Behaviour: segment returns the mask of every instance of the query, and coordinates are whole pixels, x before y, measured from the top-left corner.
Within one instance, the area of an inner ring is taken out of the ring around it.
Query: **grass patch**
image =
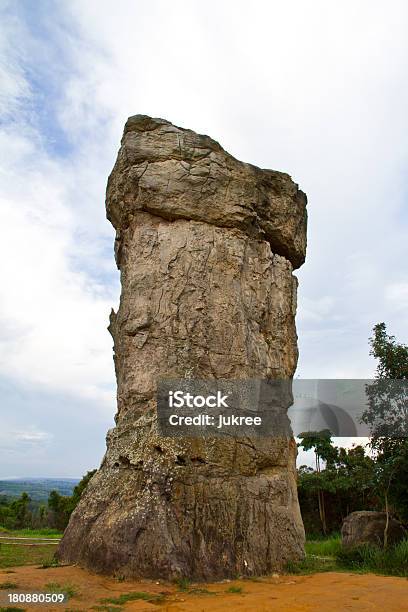
[[[114,578],[119,582],[124,582],[125,580],[125,576],[121,575],[119,575]]]
[[[229,587],[226,592],[229,593],[237,594],[241,594],[243,592],[243,588],[241,587],[232,585],[232,586]]]
[[[53,557],[50,559],[48,559],[43,562],[37,569],[46,569],[51,568],[62,567],[59,563],[59,561]]]
[[[317,537],[306,541],[305,546],[306,557],[302,560],[297,562],[289,562],[286,564],[285,571],[290,574],[303,575],[339,570],[337,559],[337,555],[341,549],[341,539],[339,534],[333,534],[329,537],[323,538]]]
[[[341,549],[337,555],[337,562],[340,567],[361,573],[371,572],[386,575],[408,577],[408,538],[396,545],[385,549],[374,546],[365,545],[348,549]]]
[[[211,591],[205,588],[192,588],[188,590],[188,594],[195,595],[208,595],[212,596],[213,595],[217,595],[217,593],[213,591]]]
[[[0,612],[26,612],[25,609],[17,607],[0,607]]]
[[[285,569],[287,573],[300,575],[332,571],[353,571],[359,573],[374,573],[393,576],[408,577],[408,538],[398,544],[385,550],[376,546],[368,545],[346,549],[342,548],[339,536],[335,535],[323,540],[310,540],[305,544],[306,556],[304,560],[297,562],[288,562]]]
[[[115,606],[107,606],[103,605],[101,606],[94,606],[90,609],[100,612],[121,612],[125,609],[124,608]]]
[[[179,591],[183,591],[184,592],[188,590],[190,585],[190,580],[184,577],[183,577],[176,580],[176,583]]]
[[[312,540],[306,541],[305,546],[305,550],[307,555],[314,555],[324,557],[335,557],[341,549],[341,541],[340,536],[334,535],[324,540]]]
[[[99,600],[102,604],[109,603],[120,606],[128,602],[138,600],[142,600],[147,601],[153,603],[158,603],[164,600],[163,595],[144,592],[132,592],[123,594],[118,597],[107,598]]]
[[[341,550],[341,539],[338,534],[334,534],[324,539],[318,538],[306,541],[305,546],[306,557],[303,560],[295,562],[289,562],[286,564],[285,571],[290,574],[304,575],[332,571],[340,570],[337,560],[337,556]]]
[[[19,586],[15,583],[11,582],[3,582],[5,583],[0,583],[0,590],[8,590],[17,589],[18,587]]]
[[[43,564],[49,562],[53,559],[55,551],[55,546],[51,545],[27,547],[16,544],[7,544],[2,542],[0,546],[0,568],[8,568],[18,566]]]
[[[336,559],[324,559],[307,556],[303,560],[296,562],[289,561],[285,567],[285,572],[289,574],[300,575],[306,575],[314,573],[320,573],[324,572],[335,571],[339,569],[337,564]]]
[[[68,599],[73,597],[79,595],[79,591],[71,584],[67,583],[62,585],[59,583],[54,582],[50,582],[45,585],[45,591],[47,592],[61,594],[65,594]]]
[[[0,534],[13,536],[20,537],[42,537],[47,538],[58,539],[62,537],[63,533],[55,529],[48,528],[36,529],[24,529],[14,530],[6,529],[0,526]]]

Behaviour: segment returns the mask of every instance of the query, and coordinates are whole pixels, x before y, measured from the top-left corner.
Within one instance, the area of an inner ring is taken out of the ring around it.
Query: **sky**
[[[376,364],[369,355],[368,341],[373,325],[383,320],[400,342],[408,342],[407,196],[408,122],[408,4],[403,0],[313,0],[259,0],[251,3],[238,0],[146,0],[0,0],[0,477],[77,477],[99,465],[104,452],[106,431],[114,425],[115,387],[111,339],[107,331],[109,310],[118,306],[119,278],[113,256],[113,229],[105,218],[104,197],[107,177],[112,169],[126,118],[137,113],[166,118],[175,124],[215,138],[235,157],[259,166],[288,172],[308,195],[309,224],[307,261],[297,273],[300,282],[297,320],[300,356],[296,375],[305,378],[372,378]]]

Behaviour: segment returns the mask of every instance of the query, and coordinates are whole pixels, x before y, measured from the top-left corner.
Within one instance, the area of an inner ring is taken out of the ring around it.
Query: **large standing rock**
[[[297,282],[291,271],[304,262],[306,241],[306,197],[288,175],[238,162],[209,137],[176,127],[164,120],[137,115],[127,120],[120,150],[107,187],[107,213],[117,232],[115,251],[121,274],[122,292],[118,313],[111,313],[110,331],[113,335],[118,392],[117,426],[108,433],[106,455],[73,514],[58,551],[58,558],[102,572],[148,577],[214,579],[241,574],[263,574],[303,555],[304,532],[297,499],[295,462],[296,448],[293,438],[221,439],[159,437],[156,418],[156,383],[159,378],[292,378],[297,362],[297,341],[295,322]]]
[[[342,546],[349,548],[369,544],[383,546],[384,540],[384,533],[386,525],[386,513],[373,511],[355,511],[347,516],[344,520],[341,531]],[[388,544],[394,544],[404,539],[406,533],[402,525],[395,519],[390,516],[388,528]]]

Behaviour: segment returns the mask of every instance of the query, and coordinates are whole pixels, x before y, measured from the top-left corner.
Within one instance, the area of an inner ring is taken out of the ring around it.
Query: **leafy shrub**
[[[385,549],[370,545],[359,546],[349,549],[340,549],[336,556],[338,564],[344,568],[364,572],[374,572],[382,574],[408,577],[408,538],[396,545]]]

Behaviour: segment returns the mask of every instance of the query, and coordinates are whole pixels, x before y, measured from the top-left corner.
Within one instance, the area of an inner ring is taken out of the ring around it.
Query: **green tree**
[[[383,322],[374,326],[373,331],[373,335],[369,340],[371,348],[370,353],[374,358],[378,359],[378,363],[376,373],[377,378],[400,379],[408,379],[408,346],[397,342],[395,336],[387,335],[386,324]]]
[[[30,526],[31,522],[31,513],[29,509],[29,504],[31,499],[27,493],[23,492],[19,498],[14,501],[10,504],[10,508],[11,512],[14,517],[14,528],[21,528]]]
[[[69,518],[68,506],[70,497],[61,495],[55,490],[50,492],[48,500],[48,506],[51,512],[51,520],[52,526],[60,530],[64,530],[68,522]]]
[[[305,433],[299,445],[306,449],[315,449],[316,470],[303,465],[298,471],[298,484],[299,500],[306,529],[309,533],[337,531],[341,526],[343,519],[351,512],[355,510],[370,509],[377,506],[377,501],[374,488],[373,469],[374,462],[361,445],[350,449],[335,447],[332,442],[329,431]]]
[[[71,498],[72,502],[72,508],[71,512],[73,511],[79,502],[83,493],[85,490],[89,482],[97,470],[95,469],[90,471],[89,471],[84,475],[79,483],[75,487]]]
[[[375,381],[367,387],[368,406],[363,415],[362,420],[370,427],[371,433],[370,445],[375,454],[375,482],[378,493],[383,502],[387,517],[384,535],[384,546],[387,547],[389,516],[391,512],[396,513],[402,521],[408,521],[408,397],[406,389],[407,385],[402,385],[399,381],[408,379],[408,346],[397,342],[394,336],[388,335],[385,323],[379,323],[373,327],[373,335],[369,340],[371,348],[370,353],[378,361]]]
[[[48,500],[48,506],[51,511],[51,519],[55,528],[62,530],[64,530],[68,524],[70,516],[79,502],[83,493],[96,470],[91,470],[85,475],[74,489],[72,496],[62,496],[56,491],[51,491]]]
[[[330,430],[323,430],[319,432],[303,432],[299,436],[301,442],[297,445],[306,451],[314,448],[315,456],[315,462],[317,478],[316,479],[316,490],[318,502],[319,514],[322,526],[323,534],[327,533],[326,513],[324,491],[323,487],[319,485],[321,472],[321,460],[325,461],[327,465],[333,465],[337,456],[336,448],[332,445],[331,434]]]

